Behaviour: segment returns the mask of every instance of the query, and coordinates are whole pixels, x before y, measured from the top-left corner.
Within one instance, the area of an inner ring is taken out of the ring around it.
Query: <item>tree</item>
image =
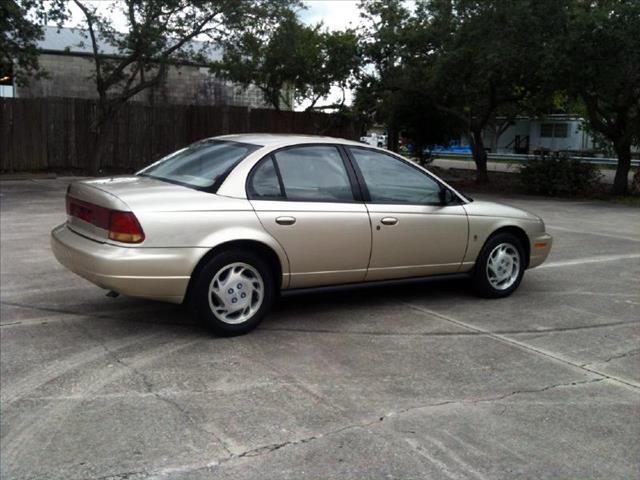
[[[567,26],[554,48],[557,53],[555,67],[561,86],[584,103],[589,127],[610,141],[618,158],[618,163],[614,180],[613,193],[621,195],[628,193],[628,178],[631,162],[631,147],[640,143],[640,2],[633,0],[573,0]]]
[[[245,87],[256,85],[263,93],[265,100],[279,111],[283,106],[292,110],[295,103],[309,102],[307,110],[314,110],[318,101],[327,97],[334,86],[340,87],[344,92],[350,78],[359,65],[356,34],[351,30],[330,32],[324,30],[322,24],[307,26],[300,22],[295,13],[290,11],[286,13],[277,27],[270,31],[248,30],[228,39],[225,44],[223,60],[212,66],[213,71]],[[344,100],[338,104],[320,108],[339,108],[344,105]]]
[[[124,0],[115,4],[113,8],[121,9],[126,19],[126,26],[122,32],[116,30],[109,16],[100,14],[95,5],[82,0],[73,0],[84,16],[83,26],[86,32],[86,38],[91,46],[95,73],[94,78],[98,95],[98,112],[91,127],[95,137],[92,165],[95,174],[100,168],[105,146],[104,133],[122,105],[141,93],[157,86],[163,81],[170,66],[187,62],[202,64],[208,63],[207,50],[215,48],[235,32],[251,28],[266,28],[277,23],[279,17],[295,2],[284,0],[223,0],[196,2],[184,0]],[[102,47],[105,43],[116,49],[117,54],[105,55]],[[202,40],[197,46],[192,42],[195,38]]]
[[[22,0],[18,2],[14,0],[2,0],[0,4],[0,77],[14,77],[16,83],[22,85],[27,83],[30,78],[45,76],[46,72],[41,69],[38,60],[37,41],[43,38],[43,25],[45,20],[61,23],[66,17],[66,9],[63,0],[53,0],[47,4],[40,0]]]
[[[457,118],[468,133],[476,169],[476,181],[480,183],[488,181],[486,152],[482,132],[500,116],[507,116],[521,110],[548,85],[545,47],[551,40],[565,17],[565,2],[561,0],[515,0],[508,2],[500,0],[428,0],[418,4],[416,11],[416,27],[427,29],[430,33],[432,51],[427,52],[431,66],[425,74],[431,78],[430,89],[438,100],[439,108]]]
[[[424,103],[427,92],[421,89],[419,85],[423,84],[419,75],[414,75],[416,69],[407,62],[410,57],[409,40],[411,32],[408,28],[410,13],[406,5],[401,0],[362,0],[360,4],[361,15],[364,25],[360,31],[361,49],[365,66],[359,73],[354,106],[361,116],[386,125],[388,132],[388,148],[397,152],[400,129],[404,126],[411,130],[412,122],[406,118],[409,89],[418,92],[419,103]],[[417,85],[412,80],[418,81]]]

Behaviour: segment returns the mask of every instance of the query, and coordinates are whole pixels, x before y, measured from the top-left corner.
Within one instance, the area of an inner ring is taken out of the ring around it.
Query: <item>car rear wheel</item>
[[[494,235],[486,243],[477,259],[472,279],[473,286],[477,293],[488,298],[499,298],[511,295],[518,287],[524,274],[526,257],[522,244],[516,236],[506,232]]]
[[[261,321],[269,310],[273,302],[275,291],[275,281],[267,263],[258,256],[249,251],[229,251],[219,253],[208,261],[195,280],[194,289],[190,298],[192,307],[203,324],[216,334],[222,336],[231,336],[244,334],[255,328]]]

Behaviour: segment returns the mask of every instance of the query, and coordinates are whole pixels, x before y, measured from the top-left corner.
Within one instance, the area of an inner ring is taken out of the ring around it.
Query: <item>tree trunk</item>
[[[487,169],[487,153],[485,149],[481,130],[475,130],[471,132],[471,146],[473,158],[476,165],[476,183],[481,184],[489,183],[489,179]]]
[[[398,153],[399,137],[399,133],[397,127],[394,125],[389,125],[388,128],[387,147],[390,151]]]
[[[634,175],[631,184],[630,191],[629,193],[633,195],[640,195],[640,166],[638,166]]]
[[[116,108],[99,104],[93,113],[94,117],[90,128],[92,132],[93,143],[89,151],[90,155],[89,158],[88,173],[93,176],[99,175],[102,169],[104,157],[107,150],[109,137],[110,128],[116,116]]]
[[[102,123],[98,125],[94,124],[90,127],[91,133],[91,144],[88,149],[88,155],[86,167],[87,173],[92,176],[96,176],[100,174],[103,166],[103,161],[108,145],[108,125]]]
[[[100,174],[102,167],[102,162],[105,150],[106,150],[106,140],[103,133],[100,131],[98,132],[94,132],[93,139],[93,143],[90,149],[89,163],[87,166],[88,174],[92,176],[96,176]]]
[[[628,176],[631,164],[631,145],[627,142],[614,142],[614,148],[618,157],[618,161],[612,192],[615,195],[628,195]]]

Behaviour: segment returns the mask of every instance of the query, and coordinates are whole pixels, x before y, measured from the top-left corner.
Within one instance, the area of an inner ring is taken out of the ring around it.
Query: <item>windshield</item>
[[[260,146],[220,140],[203,140],[190,145],[167,156],[138,172],[137,174],[187,186],[204,189],[218,185],[226,176],[231,169]]]

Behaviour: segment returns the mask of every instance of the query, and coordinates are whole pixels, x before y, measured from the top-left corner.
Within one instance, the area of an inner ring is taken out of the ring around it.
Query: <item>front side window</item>
[[[160,160],[140,171],[138,175],[146,176],[195,188],[208,188],[214,186],[219,180],[223,179],[232,168],[254,151],[261,147],[254,145],[217,140],[204,140],[188,146]]]
[[[342,158],[337,148],[333,146],[301,146],[278,151],[273,155],[284,189],[284,194],[287,200],[304,201],[349,202],[354,200],[351,184]]]
[[[349,148],[367,186],[370,196],[371,202],[376,203],[405,204],[415,204],[419,205],[440,203],[440,185],[423,172],[400,160],[388,155],[375,151],[358,148]]]

